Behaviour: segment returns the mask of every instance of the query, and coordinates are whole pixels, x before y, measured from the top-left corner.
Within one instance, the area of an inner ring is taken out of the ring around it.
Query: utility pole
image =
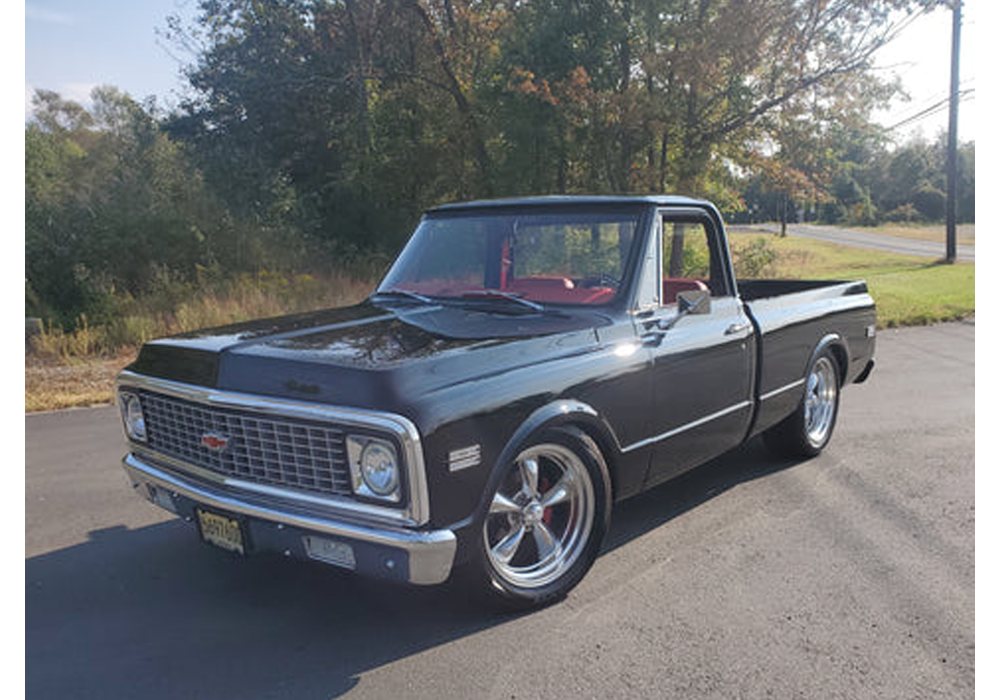
[[[952,265],[957,259],[957,191],[958,185],[957,130],[959,91],[959,68],[961,17],[962,0],[950,0],[953,14],[952,29],[952,44],[949,113],[949,129],[948,133],[946,174],[947,188],[946,215],[946,262]]]

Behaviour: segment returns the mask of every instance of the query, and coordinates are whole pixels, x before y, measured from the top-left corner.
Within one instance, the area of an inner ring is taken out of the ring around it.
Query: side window
[[[715,297],[724,294],[726,285],[722,275],[716,247],[707,222],[691,218],[675,219],[664,217],[662,221],[662,278],[661,305],[675,304],[678,292],[693,290],[707,290]]]

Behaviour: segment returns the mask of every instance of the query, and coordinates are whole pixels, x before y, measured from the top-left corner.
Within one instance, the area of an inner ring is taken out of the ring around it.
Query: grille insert
[[[340,427],[328,423],[264,415],[242,410],[213,407],[143,390],[140,395],[147,427],[149,447],[157,452],[211,472],[260,484],[337,495],[351,495],[350,480],[346,456],[344,433]],[[227,441],[224,448],[219,449],[219,440],[208,439],[217,449],[204,445],[203,440],[207,435]]]

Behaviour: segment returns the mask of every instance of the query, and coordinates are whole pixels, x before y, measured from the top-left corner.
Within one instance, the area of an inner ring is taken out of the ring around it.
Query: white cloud
[[[57,92],[63,99],[77,102],[89,110],[92,106],[91,91],[100,83],[64,83],[57,86],[45,88]],[[24,90],[24,123],[30,122],[34,112],[32,101],[37,87],[29,83],[25,83]]]

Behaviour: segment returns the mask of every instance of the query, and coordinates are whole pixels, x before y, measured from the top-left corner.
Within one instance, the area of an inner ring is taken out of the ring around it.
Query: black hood
[[[594,329],[611,322],[604,314],[585,309],[562,312],[502,313],[463,306],[365,302],[355,306],[263,320],[189,333],[145,344],[132,370],[142,374],[225,390],[383,409],[391,396],[405,404],[405,396],[482,376],[504,372],[537,361],[540,356],[574,354],[596,344]]]

